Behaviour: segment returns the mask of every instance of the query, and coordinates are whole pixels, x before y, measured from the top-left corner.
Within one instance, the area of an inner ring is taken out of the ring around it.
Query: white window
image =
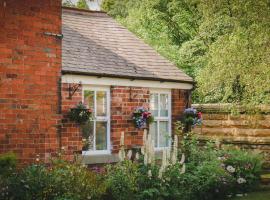
[[[156,149],[160,149],[170,147],[171,135],[171,91],[169,90],[153,90],[151,91],[150,92],[150,110],[154,117],[154,121],[150,126],[150,133],[155,142],[155,147]]]
[[[110,153],[110,89],[107,87],[101,87],[83,86],[83,102],[88,108],[92,109],[93,112],[92,117],[94,118],[82,127],[83,137],[84,141],[83,154],[106,154]]]

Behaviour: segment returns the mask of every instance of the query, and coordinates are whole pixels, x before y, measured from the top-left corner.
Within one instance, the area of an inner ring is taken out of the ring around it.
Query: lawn
[[[232,199],[235,200],[270,200],[270,191],[266,191],[262,192],[257,192],[251,193],[247,196],[245,197],[239,197]]]

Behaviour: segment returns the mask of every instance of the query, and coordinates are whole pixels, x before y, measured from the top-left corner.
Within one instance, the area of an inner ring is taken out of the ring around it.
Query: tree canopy
[[[85,9],[89,10],[89,7],[86,0],[78,0],[77,3],[74,3],[70,0],[63,0],[62,3],[63,6],[72,7],[76,7],[81,9]]]
[[[102,8],[126,27],[144,40],[153,47],[161,54],[173,62],[180,68],[195,79],[198,84],[193,97],[195,102],[227,102],[260,104],[263,103],[270,103],[270,10],[270,5],[269,0],[218,0],[132,0],[103,0]]]

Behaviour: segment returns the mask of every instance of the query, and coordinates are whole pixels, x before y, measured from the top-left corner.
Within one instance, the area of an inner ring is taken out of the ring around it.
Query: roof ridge
[[[108,14],[104,11],[100,11],[92,10],[83,9],[74,7],[65,6],[62,6],[62,10],[67,10],[80,12],[91,13],[95,13],[106,14],[106,15]]]

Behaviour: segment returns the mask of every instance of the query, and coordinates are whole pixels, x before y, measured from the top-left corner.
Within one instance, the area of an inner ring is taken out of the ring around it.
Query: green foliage
[[[241,192],[247,192],[253,189],[258,182],[261,171],[262,159],[260,155],[251,152],[233,148],[230,146],[221,147],[212,142],[202,144],[190,133],[183,137],[180,154],[184,153],[186,158],[183,166],[183,162],[169,163],[161,174],[159,160],[149,164],[144,164],[144,158],[142,155],[137,161],[125,160],[116,164],[108,165],[104,174],[98,174],[89,170],[80,164],[75,163],[71,164],[60,159],[52,161],[49,167],[42,164],[31,165],[19,171],[15,170],[14,155],[5,155],[0,158],[0,163],[3,168],[12,169],[6,176],[1,176],[0,182],[2,199],[9,200],[15,199],[26,200],[78,200],[93,199],[124,200],[128,199],[135,200],[199,200],[209,200],[224,199],[227,195],[231,195]]]
[[[78,0],[76,4],[74,3],[70,0],[63,0],[62,3],[63,6],[72,7],[80,8],[81,9],[85,9],[89,10],[89,7],[86,0]]]
[[[223,0],[219,1],[211,0],[143,0],[139,1],[131,0],[103,0],[103,9],[118,20],[129,29],[156,49],[161,54],[173,62],[191,76],[197,81],[197,89],[194,93],[193,98],[195,102],[227,102],[247,104],[265,104],[270,103],[269,87],[270,81],[270,61],[269,57],[270,51],[269,45],[270,35],[270,5],[268,0],[261,0],[257,1],[251,0],[240,1],[236,0]]]
[[[262,171],[262,156],[256,153],[254,153],[250,151],[245,151],[234,148],[229,146],[225,148],[221,154],[222,158],[223,158],[224,168],[229,167],[227,166],[232,166],[235,168],[235,172],[232,173],[232,175],[236,181],[234,189],[238,192],[244,192],[249,191],[255,188],[259,183],[259,178]],[[246,182],[243,184],[236,182],[240,179],[238,178],[243,178]]]
[[[70,164],[59,159],[56,163],[55,161],[50,169],[41,164],[36,165],[32,165],[16,173],[9,177],[7,186],[8,190],[7,192],[8,196],[6,199],[37,200],[57,200],[61,199],[70,200],[101,199],[105,191],[105,186],[98,176],[92,172],[82,166],[78,164]]]
[[[62,3],[63,6],[71,7],[75,7],[77,6],[73,3],[72,2],[71,0],[63,0]]]
[[[78,0],[77,5],[76,3],[76,7],[81,9],[85,9],[89,10],[89,7],[86,1],[87,0]]]
[[[232,194],[250,191],[254,190],[259,182],[259,177],[262,171],[262,156],[256,153],[250,151],[238,149],[231,146],[223,146],[222,148],[216,147],[215,143],[209,142],[203,145],[190,133],[183,139],[182,150],[187,154],[187,171],[191,171],[195,176],[190,178],[190,180],[198,179],[195,181],[191,181],[190,187],[198,188],[199,190],[194,193],[198,194],[206,194],[211,195],[205,199],[214,199],[221,196],[226,196],[226,194]],[[228,166],[233,167],[236,171],[231,172],[227,169]],[[244,179],[245,183],[239,183],[239,178]],[[198,186],[195,184],[199,183]],[[194,194],[192,191],[191,194]]]
[[[1,176],[5,176],[7,175],[15,169],[17,162],[17,158],[15,154],[13,153],[8,153],[0,155],[0,178]]]
[[[92,115],[92,111],[91,109],[87,109],[85,105],[84,106],[81,102],[78,104],[73,108],[71,108],[70,112],[69,110],[68,116],[70,120],[75,122],[79,124],[85,124],[90,121]]]
[[[1,191],[0,195],[0,199],[7,199],[9,195],[9,187],[8,189],[9,182],[9,178],[12,174],[14,171],[16,167],[17,159],[16,155],[12,153],[6,153],[0,155],[0,191]]]
[[[138,172],[138,166],[130,161],[126,160],[113,166],[112,165],[108,165],[107,170],[107,174],[105,180],[106,180],[107,192],[107,199],[123,200],[130,199],[135,199],[135,195],[138,189],[137,186],[137,180],[139,175]]]

